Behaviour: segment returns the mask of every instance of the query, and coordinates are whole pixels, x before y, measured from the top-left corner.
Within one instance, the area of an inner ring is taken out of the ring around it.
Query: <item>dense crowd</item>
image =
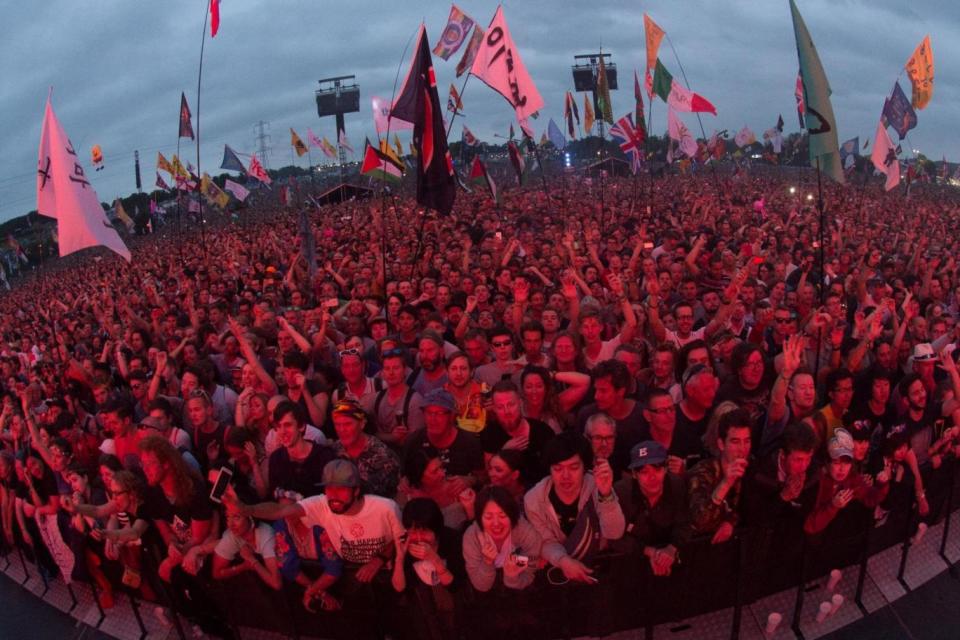
[[[877,186],[823,184],[822,214],[813,177],[793,172],[557,180],[550,195],[536,188],[508,191],[501,207],[481,193],[461,194],[452,216],[439,218],[400,195],[310,209],[317,263],[310,269],[298,235],[299,197],[290,208],[261,202],[230,223],[163,233],[134,241],[133,262],[86,254],[48,263],[1,298],[0,508],[5,541],[30,553],[48,575],[91,581],[105,610],[121,586],[154,603],[164,622],[171,602],[210,630],[220,630],[196,585],[252,575],[268,589],[294,588],[308,611],[348,610],[357,594],[376,594],[384,619],[394,620],[397,602],[427,602],[432,615],[419,624],[386,622],[399,635],[456,637],[453,596],[469,592],[475,607],[538,588],[596,590],[612,554],[631,570],[669,577],[692,539],[723,546],[744,527],[775,526],[822,538],[847,511],[865,509],[878,524],[903,503],[924,523],[942,516],[943,498],[960,450],[960,382],[954,352],[960,333],[960,280],[953,231],[960,222],[960,200],[944,186],[883,194]],[[487,616],[488,629],[514,630],[523,606]]]

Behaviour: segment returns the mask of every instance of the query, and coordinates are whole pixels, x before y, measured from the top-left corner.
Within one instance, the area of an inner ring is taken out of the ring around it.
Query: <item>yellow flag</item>
[[[417,155],[417,150],[412,141],[409,146],[411,156],[416,157]]]
[[[229,196],[216,185],[207,173],[204,173],[201,179],[201,183],[200,187],[202,195],[209,201],[222,209],[226,207],[229,202]]]
[[[121,200],[118,197],[115,201],[115,209],[116,217],[126,226],[128,230],[132,229],[134,225],[133,221],[124,210]]]
[[[403,148],[400,140],[397,134],[395,132],[394,141],[394,145],[397,151],[397,156],[399,157],[403,155]]]
[[[158,152],[157,165],[157,169],[165,171],[173,177],[173,168],[167,159],[163,155],[162,153]]]
[[[589,98],[586,93],[584,96],[584,129],[587,135],[590,135],[595,118],[592,106]]]
[[[298,156],[298,157],[307,154],[308,150],[304,143],[292,128],[290,128],[291,138],[291,144],[294,148]]]
[[[644,25],[646,41],[646,57],[647,61],[646,68],[648,71],[654,68],[657,60],[659,47],[665,33],[645,12],[644,14]]]
[[[934,77],[934,63],[929,34],[927,35],[914,52],[906,64],[905,68],[912,83],[912,106],[918,110],[924,109],[932,97]]]
[[[189,175],[187,171],[176,154],[172,156],[171,166],[172,170],[171,174],[174,178],[179,177],[185,179],[189,179]]]
[[[379,147],[381,152],[393,160],[398,164],[402,166],[403,162],[399,158],[392,147],[387,139],[380,140]]]

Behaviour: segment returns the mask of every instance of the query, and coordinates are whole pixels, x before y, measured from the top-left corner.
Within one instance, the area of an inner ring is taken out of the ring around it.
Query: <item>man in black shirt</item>
[[[297,500],[322,493],[322,471],[326,463],[336,457],[329,447],[315,443],[305,439],[306,423],[304,412],[300,405],[288,400],[277,405],[273,415],[278,442],[281,446],[272,453],[269,459],[268,476],[268,493],[276,499],[288,497]]]
[[[439,452],[441,461],[447,476],[462,478],[467,486],[473,486],[484,471],[483,449],[477,435],[461,430],[456,426],[456,415],[455,402],[451,394],[443,389],[434,389],[425,395],[423,405],[424,422],[425,428],[414,432],[408,439],[404,453],[405,458],[416,448],[432,448]]]
[[[500,382],[493,386],[493,420],[488,419],[487,427],[481,432],[480,439],[486,461],[502,449],[514,449],[523,452],[523,464],[520,470],[524,482],[529,485],[539,481],[547,472],[541,461],[541,454],[544,446],[554,435],[552,429],[540,420],[523,418],[520,393],[515,384],[508,380]]]
[[[629,453],[634,444],[643,439],[641,427],[642,408],[640,403],[626,396],[632,382],[627,365],[618,360],[606,360],[597,364],[591,372],[593,387],[594,402],[584,407],[578,412],[577,421],[580,431],[584,431],[587,418],[597,413],[603,412],[615,421],[617,429],[615,445],[611,465],[616,469],[624,468],[629,457]]]

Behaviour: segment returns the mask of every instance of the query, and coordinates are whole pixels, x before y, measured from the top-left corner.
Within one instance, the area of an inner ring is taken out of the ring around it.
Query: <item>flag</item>
[[[695,156],[697,149],[697,144],[695,139],[683,122],[678,118],[674,109],[668,107],[668,133],[670,138],[678,142],[678,146],[683,153],[691,158]]]
[[[208,174],[204,173],[200,182],[200,192],[210,203],[215,205],[224,210],[229,202],[229,196],[215,184]]]
[[[645,140],[646,137],[645,112],[640,84],[637,71],[635,69],[634,74],[635,114],[636,128]]]
[[[245,168],[237,155],[229,146],[225,144],[223,158],[220,168],[235,171],[244,172]]]
[[[392,116],[414,123],[413,144],[416,150],[417,182],[417,202],[427,207],[432,208],[445,215],[450,213],[456,197],[456,187],[455,174],[447,143],[441,103],[438,94],[435,74],[425,29],[421,26],[418,43],[401,91],[391,109]]]
[[[228,191],[233,194],[236,198],[242,202],[247,198],[250,192],[247,188],[240,184],[229,179],[225,180],[224,190]]]
[[[157,165],[157,169],[165,171],[172,176],[173,174],[173,169],[169,161],[164,157],[162,153],[158,152]]]
[[[456,114],[462,114],[463,108],[461,99],[454,85],[451,82],[449,90],[447,106],[447,111],[452,111]]]
[[[382,139],[379,143],[379,148],[380,152],[387,156],[399,166],[403,167],[403,162],[387,139]]]
[[[741,148],[745,146],[750,145],[756,142],[755,134],[745,125],[735,136],[734,140],[737,146]]]
[[[911,103],[901,88],[899,82],[895,82],[890,98],[885,100],[881,120],[883,120],[886,126],[892,126],[901,140],[906,136],[908,131],[916,127],[918,119]]]
[[[912,84],[912,106],[918,110],[924,109],[932,97],[934,77],[934,64],[930,38],[928,34],[919,45],[906,63],[905,67]]]
[[[520,150],[512,140],[507,143],[509,157],[512,165],[517,175],[518,185],[522,185],[522,178],[525,168],[525,164],[523,156]]]
[[[654,67],[658,58],[658,50],[665,33],[645,12],[644,14],[644,25],[646,48],[646,68],[645,75],[647,86],[648,99],[653,97],[653,84],[650,72]]]
[[[479,141],[471,131],[465,125],[463,126],[462,139],[463,143],[469,146],[474,147],[479,145]]]
[[[845,170],[851,168],[855,163],[855,157],[859,155],[860,148],[859,141],[859,137],[854,137],[841,144],[839,150],[841,162]]]
[[[643,148],[645,137],[644,132],[641,127],[634,127],[631,118],[631,114],[627,114],[616,122],[616,123],[610,130],[611,137],[620,144],[620,148],[630,160],[633,173],[637,174],[642,164],[644,155],[644,148]]]
[[[612,108],[609,87],[603,57],[601,50],[596,88],[597,104],[597,116],[604,121],[610,124],[613,124]]]
[[[395,132],[394,137],[394,146],[396,150],[396,154],[397,158],[402,158],[403,154],[403,148],[400,140],[397,134]]]
[[[593,110],[586,94],[584,96],[584,119],[583,126],[587,135],[590,135],[594,121],[595,120]]]
[[[810,162],[817,161],[818,168],[839,183],[845,182],[840,160],[836,120],[830,100],[831,90],[816,49],[803,20],[793,0],[790,0],[793,22],[804,92],[804,100]]]
[[[573,112],[575,108],[575,101],[571,92],[567,91],[565,95],[564,116],[567,126],[568,133],[570,138],[574,139],[576,138],[573,119]]]
[[[471,29],[475,24],[474,20],[464,13],[455,5],[452,5],[447,24],[442,34],[440,39],[434,48],[433,53],[444,60],[448,60],[453,54],[457,52],[469,34]]]
[[[267,172],[257,158],[255,153],[251,157],[249,166],[247,170],[247,174],[255,178],[265,184],[269,185],[272,181]]]
[[[350,144],[348,139],[344,130],[339,131],[338,145],[352,155],[354,154],[354,150]]]
[[[306,145],[302,140],[296,133],[292,127],[290,128],[291,138],[291,144],[294,148],[298,156],[301,157],[309,152]]]
[[[509,128],[508,140],[514,140],[515,136],[514,126],[511,122]]]
[[[99,144],[95,144],[91,149],[91,159],[92,163],[95,168],[95,171],[99,171],[103,169],[103,155],[102,150]]]
[[[413,128],[413,124],[394,118],[390,118],[390,104],[388,100],[375,96],[371,100],[375,126],[378,135],[391,130],[395,131]]]
[[[188,213],[195,213],[200,214],[201,210],[199,199],[193,196],[188,196]]]
[[[105,246],[130,261],[130,252],[108,220],[95,191],[86,176],[76,151],[58,121],[49,98],[46,105],[39,149],[39,159],[37,183],[37,210],[39,214],[58,219],[59,253],[61,257],[90,246]]]
[[[770,142],[774,153],[778,154],[781,152],[783,139],[781,134],[781,130],[777,125],[763,132],[763,139]]]
[[[169,190],[170,188],[168,184],[164,181],[159,172],[156,172],[156,180],[155,185],[159,188],[165,190]]]
[[[505,98],[515,110],[517,119],[522,122],[538,111],[544,106],[544,102],[525,67],[514,44],[505,20],[502,6],[499,6],[486,32],[471,69],[472,73]]]
[[[363,161],[360,170],[361,174],[377,179],[390,181],[396,183],[401,181],[403,174],[403,164],[382,151],[377,149],[370,144],[368,139],[365,144],[365,152]]]
[[[177,178],[186,179],[190,177],[187,171],[183,166],[178,156],[174,154],[172,157],[171,166],[173,170],[171,173],[172,177]]]
[[[7,241],[9,248],[13,251],[17,258],[18,258],[26,264],[29,260],[22,248],[20,244],[12,234],[8,234]]]
[[[897,151],[887,133],[886,128],[882,120],[878,124],[874,140],[874,146],[871,156],[871,160],[876,169],[886,175],[885,191],[889,191],[900,184],[900,168],[897,156]]]
[[[552,118],[548,122],[547,132],[549,139],[557,149],[564,149],[566,145],[566,140],[562,132]]]
[[[337,152],[336,148],[331,144],[325,136],[321,142],[321,149],[326,156],[330,158],[337,158]]]
[[[186,98],[184,93],[182,91],[181,100],[179,124],[179,137],[189,137],[191,140],[194,139],[194,134],[191,122],[191,115]]]
[[[128,232],[131,231],[134,226],[134,222],[126,212],[120,199],[116,197],[114,204],[114,209],[115,215],[127,228]]]
[[[307,132],[307,141],[309,145],[318,148],[322,149],[322,141],[316,135],[312,130],[312,129],[308,127]]]
[[[704,97],[685,88],[672,76],[659,59],[656,62],[655,74],[653,82],[654,92],[676,111],[691,112],[707,112],[717,115],[715,107]]]
[[[485,183],[489,190],[495,202],[499,205],[500,200],[496,185],[492,178],[487,171],[486,167],[479,157],[479,156],[474,157],[469,178],[476,183]]]
[[[540,148],[546,147],[549,141],[546,132],[543,132],[540,139],[539,144]]]
[[[140,191],[142,186],[141,181],[141,177],[139,159],[139,151],[135,151],[135,182],[138,192]]]
[[[804,95],[802,76],[800,72],[798,71],[795,88],[795,96],[797,112],[801,129],[805,128],[804,116],[805,112]]]
[[[460,77],[471,69],[479,49],[483,41],[485,33],[483,29],[477,25],[474,29],[470,40],[456,68],[456,77]]]
[[[220,21],[219,4],[219,0],[210,0],[209,4],[210,18],[211,38],[215,37],[218,32]]]

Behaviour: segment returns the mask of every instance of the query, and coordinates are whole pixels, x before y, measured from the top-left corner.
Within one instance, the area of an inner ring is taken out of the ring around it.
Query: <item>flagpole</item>
[[[202,176],[200,156],[200,95],[202,75],[202,68],[204,48],[208,21],[210,11],[209,0],[204,1],[204,20],[202,34],[200,56],[198,70],[198,86],[196,104],[196,142],[197,176],[199,180]],[[202,193],[198,196],[201,240],[205,261],[207,257],[207,249],[205,239],[205,223],[203,209],[203,198]]]
[[[673,53],[676,60],[685,84],[688,91],[692,91],[684,69],[669,35],[665,33],[665,37]],[[718,208],[722,209],[721,191],[719,181],[716,172],[715,166],[711,165],[711,171],[714,181]],[[699,112],[694,112],[698,121],[703,139],[707,140],[701,116]]]

